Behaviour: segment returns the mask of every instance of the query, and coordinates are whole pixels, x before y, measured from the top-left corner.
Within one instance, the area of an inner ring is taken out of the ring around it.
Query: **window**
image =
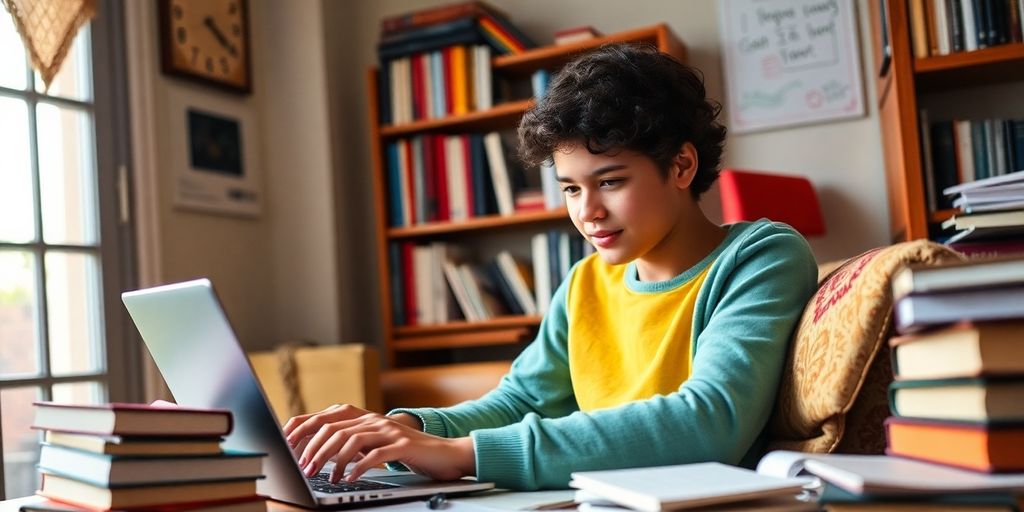
[[[33,417],[32,401],[43,400],[88,403],[135,398],[130,390],[139,388],[129,372],[138,350],[124,340],[124,316],[116,295],[130,279],[130,258],[124,257],[128,230],[125,216],[119,214],[115,183],[126,148],[115,146],[112,133],[127,126],[112,114],[119,111],[113,100],[121,76],[112,43],[120,27],[108,21],[119,17],[111,2],[100,2],[103,18],[82,29],[48,92],[28,65],[25,50],[7,11],[0,8],[0,240],[0,436],[2,451],[1,496],[14,497],[32,494],[38,485],[39,433],[29,429]]]

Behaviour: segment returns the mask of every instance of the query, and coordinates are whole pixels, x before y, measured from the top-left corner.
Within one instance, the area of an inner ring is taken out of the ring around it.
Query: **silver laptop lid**
[[[183,406],[229,409],[234,417],[234,429],[225,441],[224,448],[268,454],[263,468],[267,478],[258,481],[258,491],[275,499],[310,507],[317,503],[309,486],[283,436],[280,426],[271,410],[247,358],[238,341],[208,278],[123,293],[122,299],[176,401]]]

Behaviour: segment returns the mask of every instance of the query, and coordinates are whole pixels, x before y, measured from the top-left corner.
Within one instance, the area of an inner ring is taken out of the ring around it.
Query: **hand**
[[[452,480],[475,473],[475,455],[471,438],[446,439],[422,432],[415,426],[420,421],[413,416],[402,414],[391,417],[369,412],[350,405],[336,405],[319,412],[290,418],[283,428],[286,438],[293,448],[308,440],[298,461],[307,477],[318,473],[329,459],[333,458],[336,465],[330,476],[331,483],[339,481],[348,464],[355,462],[345,480],[354,481],[369,469],[388,461],[399,461],[415,472],[439,480]]]

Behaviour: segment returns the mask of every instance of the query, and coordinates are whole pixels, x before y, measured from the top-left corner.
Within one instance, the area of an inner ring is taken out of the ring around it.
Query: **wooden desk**
[[[18,512],[20,506],[30,503],[43,501],[43,498],[35,496],[26,497],[13,499],[0,502],[0,512]],[[268,502],[268,512],[273,512],[300,511],[305,509],[289,506],[274,502]]]
[[[557,491],[521,492],[491,491],[474,496],[462,498],[456,498],[452,500],[461,504],[474,504],[494,510],[522,510],[540,505],[567,501],[573,499],[574,491],[570,490]],[[41,501],[42,497],[30,496],[0,502],[0,512],[18,512],[20,506],[24,504]],[[268,505],[268,512],[294,512],[306,510],[281,503],[270,501]],[[382,503],[381,507],[369,507],[365,510],[377,510],[387,506]],[[424,512],[428,511],[424,507]]]

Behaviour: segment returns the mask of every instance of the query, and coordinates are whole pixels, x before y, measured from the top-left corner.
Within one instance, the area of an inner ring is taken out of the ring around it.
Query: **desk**
[[[452,502],[460,506],[452,508],[462,508],[461,505],[466,505],[467,510],[474,506],[485,507],[491,510],[523,510],[540,505],[572,500],[575,491],[569,490],[555,491],[523,492],[489,491],[475,496],[452,499]],[[396,510],[420,510],[428,512],[422,502],[417,501],[388,505],[383,505],[375,507],[357,508],[351,510],[377,510],[384,511],[389,509]],[[0,502],[0,512],[18,512],[20,505],[43,500],[36,496],[29,496]],[[290,506],[280,503],[270,501],[268,505],[268,512],[298,512],[306,509]]]

